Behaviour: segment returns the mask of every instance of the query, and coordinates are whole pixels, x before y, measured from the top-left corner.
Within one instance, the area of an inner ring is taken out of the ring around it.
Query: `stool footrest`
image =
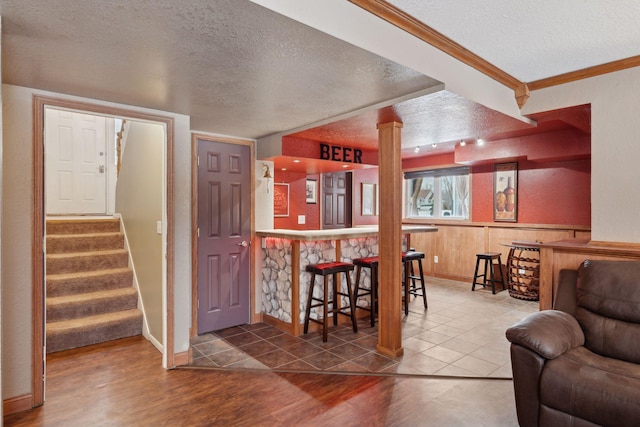
[[[308,333],[309,322],[313,322],[322,324],[323,336],[323,342],[327,342],[328,338],[328,319],[330,314],[333,314],[333,325],[337,324],[337,315],[341,314],[350,318],[352,323],[354,333],[357,332],[357,325],[355,313],[355,302],[352,290],[351,278],[349,273],[355,268],[354,264],[342,262],[328,262],[319,264],[310,264],[306,266],[306,271],[311,273],[311,280],[308,292],[305,314],[304,333]],[[323,298],[313,296],[316,276],[320,276],[324,277],[323,284]],[[311,308],[322,307],[322,319],[317,319],[311,318]],[[344,273],[346,278],[347,291],[343,292],[339,273]],[[340,307],[340,303],[339,296],[346,297],[348,306]],[[329,296],[329,281],[332,277],[332,297]],[[313,305],[314,301],[319,303]]]

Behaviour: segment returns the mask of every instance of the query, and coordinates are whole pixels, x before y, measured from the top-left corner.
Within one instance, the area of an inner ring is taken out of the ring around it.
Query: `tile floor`
[[[357,334],[347,324],[331,327],[328,342],[323,344],[320,330],[296,338],[264,323],[238,326],[192,338],[193,366],[229,369],[248,368],[253,369],[371,373],[511,378],[509,344],[505,337],[505,329],[530,313],[538,310],[538,303],[511,298],[506,290],[493,295],[489,289],[478,288],[472,293],[468,283],[431,277],[427,277],[428,310],[424,310],[421,298],[412,300],[408,316],[403,317],[403,341],[404,355],[395,359],[376,353],[377,327],[371,328],[368,317],[359,321]]]

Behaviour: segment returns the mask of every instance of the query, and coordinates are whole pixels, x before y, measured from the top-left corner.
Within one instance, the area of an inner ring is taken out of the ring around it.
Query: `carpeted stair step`
[[[47,297],[58,297],[68,295],[110,290],[127,287],[131,287],[133,283],[133,273],[131,268],[121,268],[60,274],[53,275],[47,274],[46,281]]]
[[[47,298],[46,302],[47,314],[47,321],[52,322],[67,320],[75,318],[85,317],[137,308],[138,298],[136,289],[130,287],[119,289],[57,297]]]
[[[47,235],[46,242],[46,252],[49,254],[83,252],[109,250],[124,248],[124,234],[119,233],[107,233],[77,234]]]
[[[52,254],[46,256],[46,269],[47,275],[52,274],[59,274],[75,272],[98,270],[127,267],[128,265],[128,253],[124,248],[119,250],[97,251],[67,254]]]
[[[47,323],[46,344],[48,353],[89,345],[121,338],[142,334],[142,313],[137,309],[127,310],[70,320]]]
[[[120,232],[120,222],[118,218],[109,218],[105,219],[80,219],[58,220],[46,220],[46,231],[47,235],[52,234],[79,234],[102,233]]]

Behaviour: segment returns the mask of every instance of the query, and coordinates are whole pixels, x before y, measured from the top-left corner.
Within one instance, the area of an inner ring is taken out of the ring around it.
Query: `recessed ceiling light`
[[[283,168],[285,167],[281,168],[282,171],[286,171],[287,169],[288,168]]]
[[[302,161],[298,159],[296,159],[292,161],[294,162],[292,163],[299,163]]]
[[[343,165],[342,167],[346,169],[347,168],[349,168],[349,165]]]
[[[433,148],[436,148],[437,146],[436,142],[435,144],[434,142],[432,145]]]

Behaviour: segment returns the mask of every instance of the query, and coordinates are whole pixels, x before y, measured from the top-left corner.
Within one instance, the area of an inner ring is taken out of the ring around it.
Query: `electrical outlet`
[[[438,256],[434,256],[434,263],[438,263]]]

